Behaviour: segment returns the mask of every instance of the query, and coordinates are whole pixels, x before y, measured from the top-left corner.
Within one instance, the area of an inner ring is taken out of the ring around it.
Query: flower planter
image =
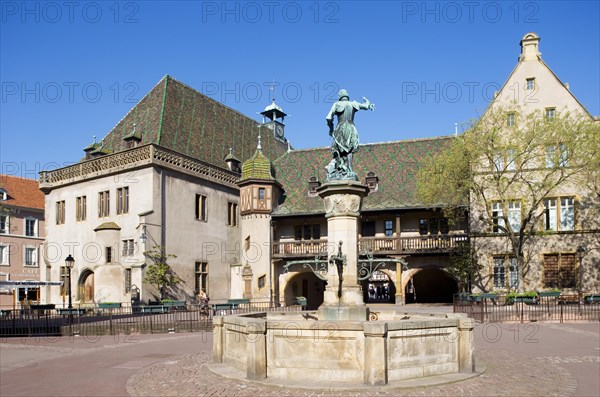
[[[161,303],[159,303],[163,306],[170,307],[184,307],[186,306],[186,302],[184,301],[174,300],[170,300],[168,301],[161,301]]]
[[[516,302],[520,302],[528,304],[535,304],[537,303],[537,299],[536,297],[524,296],[522,297],[518,296],[514,298],[515,303]]]
[[[497,299],[498,295],[497,293],[483,293],[479,295],[481,296],[480,297],[484,299]]]

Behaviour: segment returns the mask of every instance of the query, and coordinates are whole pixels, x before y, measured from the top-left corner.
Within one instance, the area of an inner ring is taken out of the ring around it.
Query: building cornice
[[[156,166],[176,171],[237,189],[236,183],[239,178],[239,174],[211,164],[182,154],[155,144],[149,144],[107,155],[51,171],[42,171],[39,175],[39,181],[40,189],[46,194],[57,188],[78,183],[85,180],[90,180],[137,169]]]

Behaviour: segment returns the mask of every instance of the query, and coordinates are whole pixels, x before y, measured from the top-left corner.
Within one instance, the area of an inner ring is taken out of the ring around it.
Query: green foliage
[[[152,262],[148,267],[144,276],[144,282],[153,285],[160,293],[160,297],[162,300],[165,288],[171,287],[179,283],[181,280],[173,271],[167,262],[169,260],[177,257],[174,255],[166,255],[164,247],[155,246],[152,250],[144,252],[144,256]]]
[[[575,183],[580,186],[588,186],[596,195],[595,209],[600,207],[600,123],[594,121],[586,114],[558,114],[552,119],[548,119],[541,112],[521,113],[517,107],[492,106],[481,119],[476,122],[464,133],[453,140],[449,148],[432,157],[419,172],[417,182],[417,196],[424,205],[443,208],[447,214],[468,203],[470,212],[473,238],[498,229],[497,235],[507,239],[513,255],[517,258],[519,289],[528,271],[530,258],[535,257],[534,237],[543,233],[541,226],[542,222],[544,199],[556,195],[563,185]],[[520,219],[509,219],[508,206],[517,199],[520,204]],[[507,113],[515,113],[516,125],[510,128],[506,125]],[[502,209],[499,220],[493,218],[493,203]],[[475,254],[479,248],[476,239],[472,239]],[[588,207],[595,208],[592,202]]]
[[[460,292],[467,292],[466,289],[474,274],[480,270],[480,267],[475,259],[474,259],[470,243],[462,243],[450,255],[450,263],[444,270],[458,281]]]

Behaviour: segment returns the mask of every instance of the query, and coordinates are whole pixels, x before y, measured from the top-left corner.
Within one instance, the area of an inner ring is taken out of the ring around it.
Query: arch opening
[[[458,292],[458,285],[455,279],[454,279],[440,268],[422,269],[414,274],[412,278],[406,285],[405,291],[406,303],[452,303],[453,295]]]
[[[363,293],[363,299],[365,303],[395,303],[396,288],[394,283],[387,274],[379,270],[376,270],[369,279],[363,280],[361,282]]]
[[[311,272],[302,272],[292,277],[288,282],[285,288],[285,304],[292,304],[296,302],[297,297],[304,296],[307,300],[307,304],[306,308],[309,310],[315,310],[324,302],[324,294],[326,282],[320,279]]]
[[[81,302],[86,303],[90,303],[94,302],[94,272],[86,268],[81,274],[78,281],[78,298]]]

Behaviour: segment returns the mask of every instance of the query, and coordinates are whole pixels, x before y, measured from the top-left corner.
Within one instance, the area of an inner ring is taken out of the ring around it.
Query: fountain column
[[[329,254],[338,255],[338,243],[342,243],[341,248],[342,254],[346,256],[342,274],[343,278],[341,293],[339,297],[339,277],[337,268],[334,263],[329,266],[326,289],[324,295],[324,302],[319,308],[319,320],[349,320],[364,321],[368,319],[368,307],[364,304],[362,290],[357,277],[358,251],[358,218],[360,214],[362,200],[369,192],[368,187],[352,180],[341,180],[337,181],[331,181],[321,186],[317,191],[319,195],[324,201],[326,217],[328,225],[327,234],[330,247]],[[333,248],[335,244],[335,252],[331,252]]]

